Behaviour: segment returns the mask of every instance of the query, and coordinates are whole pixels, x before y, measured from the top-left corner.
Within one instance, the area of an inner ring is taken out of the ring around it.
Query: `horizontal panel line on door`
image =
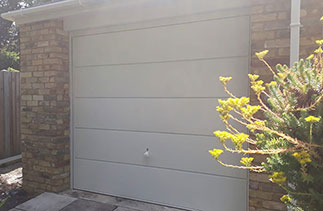
[[[183,21],[178,23],[164,24],[155,25],[155,26],[142,27],[119,30],[103,32],[90,33],[80,34],[75,34],[79,31],[72,32],[74,33],[72,37],[73,38],[77,38],[87,36],[94,36],[107,34],[116,33],[133,31],[158,28],[163,28],[171,26],[185,25],[195,23],[205,22],[209,21],[213,21],[229,19],[233,19],[243,17],[250,17],[250,15],[246,14],[242,14],[240,15],[233,15],[225,17],[211,18],[204,19],[200,20],[190,21]],[[99,27],[93,27],[95,28],[89,28],[80,30],[78,31],[91,30],[95,30]]]
[[[98,162],[111,163],[123,165],[134,166],[149,168],[160,169],[176,171],[181,172],[185,172],[195,174],[209,175],[210,176],[221,177],[226,178],[239,180],[243,180],[243,181],[247,179],[248,178],[242,178],[231,176],[223,175],[219,174],[215,174],[200,172],[194,171],[184,170],[169,168],[153,166],[146,165],[132,164],[120,162],[103,160],[93,159],[77,157],[74,157],[74,159],[83,160],[94,161]]]
[[[212,134],[208,135],[202,134],[192,134],[182,133],[170,132],[152,131],[147,131],[133,130],[121,129],[103,128],[96,128],[78,127],[73,127],[76,129],[94,130],[99,130],[116,131],[126,132],[143,133],[161,134],[177,135],[190,136],[194,136],[211,137],[216,137]]]
[[[197,61],[212,60],[225,59],[240,58],[244,58],[248,59],[249,55],[243,55],[239,56],[232,56],[214,57],[204,58],[186,59],[173,60],[159,61],[140,62],[128,63],[121,63],[109,64],[91,65],[74,66],[74,68],[79,68],[96,67],[112,66],[131,65],[141,65],[150,64],[167,63],[186,62],[193,61]]]

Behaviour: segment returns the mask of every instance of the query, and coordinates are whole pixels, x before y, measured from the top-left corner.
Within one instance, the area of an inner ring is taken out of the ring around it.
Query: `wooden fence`
[[[20,134],[20,73],[16,72],[11,72],[3,70],[0,73],[0,160],[18,155],[21,153]]]

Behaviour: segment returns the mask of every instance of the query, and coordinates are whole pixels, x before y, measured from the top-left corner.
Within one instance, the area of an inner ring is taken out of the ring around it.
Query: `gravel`
[[[22,170],[21,163],[16,163],[11,165],[3,167],[0,166],[0,211],[6,211],[26,201],[31,198],[22,188]]]

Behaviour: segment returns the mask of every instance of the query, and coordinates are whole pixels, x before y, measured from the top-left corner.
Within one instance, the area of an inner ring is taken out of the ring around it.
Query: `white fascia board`
[[[22,24],[35,22],[45,20],[62,18],[64,17],[73,15],[95,9],[112,8],[127,6],[135,4],[138,4],[150,1],[151,0],[67,0],[63,1],[50,4],[13,11],[1,14],[1,17],[8,20],[13,21],[17,24]]]
[[[37,18],[42,19],[46,19],[46,16],[49,16],[51,12],[58,11],[61,9],[68,10],[72,9],[70,8],[78,7],[79,5],[77,0],[65,0],[67,1],[58,2],[50,4],[34,7],[23,9],[12,11],[10,11],[6,13],[1,14],[1,17],[8,20],[13,21],[15,21],[18,25],[20,22],[27,23],[28,23],[30,18],[37,16],[40,16]]]

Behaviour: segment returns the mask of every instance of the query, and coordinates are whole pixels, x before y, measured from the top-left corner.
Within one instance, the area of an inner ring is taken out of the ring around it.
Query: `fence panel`
[[[0,159],[2,159],[17,155],[21,153],[20,134],[20,73],[5,71],[0,71]]]

